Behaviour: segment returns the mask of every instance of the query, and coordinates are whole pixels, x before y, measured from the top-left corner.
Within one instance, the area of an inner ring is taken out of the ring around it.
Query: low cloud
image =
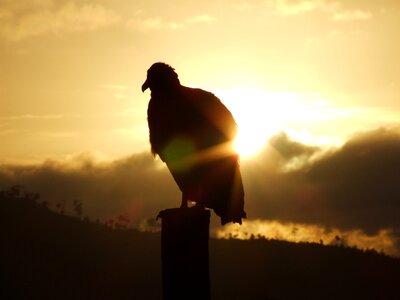
[[[382,128],[376,130],[358,134],[354,136],[340,148],[325,150],[293,141],[285,134],[281,133],[273,137],[264,151],[252,160],[244,160],[241,164],[246,196],[245,205],[249,221],[275,221],[285,224],[291,223],[322,228],[327,232],[339,232],[348,237],[346,241],[357,240],[358,245],[368,245],[369,237],[373,240],[372,244],[384,243],[386,236],[391,236],[390,241],[399,249],[400,245],[393,237],[400,237],[400,128],[388,129]],[[110,162],[101,161],[88,154],[73,157],[64,162],[48,161],[38,165],[25,166],[17,165],[0,165],[0,189],[5,189],[16,184],[22,184],[29,191],[41,194],[41,201],[47,201],[50,207],[57,210],[57,204],[63,203],[67,213],[73,213],[73,201],[77,199],[83,202],[83,215],[87,215],[92,219],[106,220],[120,214],[128,215],[133,225],[140,227],[149,220],[155,217],[160,210],[170,207],[177,207],[180,202],[180,192],[164,164],[147,153],[141,153]],[[391,247],[388,243],[385,247],[386,251]]]
[[[229,224],[223,227],[216,229],[212,234],[217,238],[257,239],[263,238],[270,239],[286,240],[293,242],[303,242],[318,243],[326,245],[332,245],[356,247],[360,249],[374,249],[378,251],[382,251],[387,254],[395,256],[400,256],[400,239],[398,235],[391,230],[381,230],[373,235],[369,235],[361,230],[353,230],[345,231],[334,228],[329,229],[318,225],[314,225],[294,223],[284,223],[276,221],[254,220],[244,221],[241,226],[234,224]],[[150,226],[153,223],[149,223],[149,228],[155,228]]]
[[[162,209],[168,206],[175,206],[179,198],[179,192],[168,172],[159,161],[154,161],[150,154],[135,154],[135,155],[111,162],[103,162],[88,153],[69,158],[66,162],[47,161],[39,165],[26,166],[4,165],[0,167],[0,189],[5,189],[15,184],[23,185],[28,191],[39,192],[41,201],[46,201],[51,209],[56,209],[61,203],[66,214],[73,214],[72,204],[75,199],[83,203],[83,214],[93,219],[106,220],[120,214],[127,214],[133,223],[138,222],[142,219],[154,216]]]
[[[283,132],[281,132],[272,137],[269,142],[269,147],[271,147],[278,156],[276,160],[281,166],[281,171],[291,171],[296,169],[300,169],[313,162],[313,160],[318,158],[322,151],[321,149],[315,146],[310,146],[291,140],[287,134]]]
[[[318,148],[313,149],[291,141],[281,135],[279,143],[275,141],[264,155],[269,158],[263,168],[256,164],[252,165],[248,164],[244,169],[247,198],[251,203],[248,214],[256,218],[276,219],[282,221],[315,224],[338,228],[343,230],[362,229],[369,233],[375,233],[380,230],[388,228],[400,228],[400,172],[400,134],[398,129],[381,129],[356,135],[339,149],[321,152]],[[302,163],[299,167],[288,171],[286,165],[302,156]],[[259,162],[263,159],[261,155]]]

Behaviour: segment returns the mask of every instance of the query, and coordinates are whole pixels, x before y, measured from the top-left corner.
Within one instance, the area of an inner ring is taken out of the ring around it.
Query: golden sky
[[[112,159],[148,149],[146,111],[149,94],[142,94],[140,88],[149,66],[156,61],[164,61],[175,67],[183,84],[207,89],[218,95],[234,113],[240,127],[260,128],[260,134],[251,138],[263,145],[273,132],[284,130],[295,139],[308,143],[341,145],[353,132],[395,124],[400,118],[400,63],[398,57],[400,50],[400,14],[398,1],[342,1],[314,0],[285,1],[281,0],[259,1],[136,1],[120,0],[84,1],[62,0],[26,0],[14,1],[0,0],[0,135],[2,142],[0,149],[0,162],[40,162],[47,158],[62,159],[88,151],[104,159]]]
[[[141,86],[152,63],[159,61],[169,63],[176,69],[182,84],[205,89],[217,94],[232,112],[239,126],[242,157],[241,165],[246,195],[246,211],[249,218],[240,229],[230,226],[215,229],[215,236],[228,236],[234,232],[240,237],[249,232],[270,237],[282,237],[295,241],[335,241],[335,235],[343,236],[349,244],[380,249],[400,256],[400,187],[400,34],[400,2],[396,0],[329,0],[199,1],[179,0],[159,1],[103,0],[0,0],[0,190],[17,183],[36,193],[54,209],[65,204],[71,213],[74,198],[82,201],[85,215],[103,220],[126,213],[136,226],[142,226],[162,208],[177,206],[180,199],[179,190],[164,165],[150,157],[146,116],[149,93],[141,93]]]

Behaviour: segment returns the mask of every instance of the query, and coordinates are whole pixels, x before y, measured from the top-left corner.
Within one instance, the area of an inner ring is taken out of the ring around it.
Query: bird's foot
[[[201,209],[201,210],[205,209],[205,207],[204,203],[197,203],[192,207],[196,209]]]
[[[182,200],[180,208],[183,209],[187,209],[188,207],[188,202],[186,200]]]

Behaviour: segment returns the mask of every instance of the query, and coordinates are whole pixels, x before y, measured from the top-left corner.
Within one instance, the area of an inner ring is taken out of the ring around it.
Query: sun
[[[280,131],[284,130],[287,119],[286,113],[288,101],[291,101],[290,95],[281,93],[271,93],[255,88],[237,88],[222,91],[217,94],[232,113],[238,125],[238,133],[234,143],[234,147],[241,157],[246,158],[253,156],[262,150],[266,145],[270,137]]]
[[[246,159],[253,157],[267,146],[268,142],[272,136],[280,132],[284,132],[289,135],[292,140],[308,145],[323,146],[341,145],[344,141],[339,137],[328,133],[333,131],[337,132],[336,128],[332,128],[332,122],[340,118],[351,116],[352,112],[347,109],[341,109],[333,105],[330,100],[326,100],[325,96],[315,93],[303,93],[280,91],[267,91],[261,88],[242,87],[217,91],[216,94],[232,113],[238,126],[238,133],[233,144],[234,149],[241,157]]]
[[[263,139],[265,138],[259,138],[250,130],[239,130],[236,138],[235,139],[233,146],[235,151],[242,157],[249,157],[254,155],[262,149],[265,144],[266,140]]]

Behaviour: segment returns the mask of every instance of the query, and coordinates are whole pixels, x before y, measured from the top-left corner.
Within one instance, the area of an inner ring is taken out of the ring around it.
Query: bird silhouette
[[[150,87],[151,93],[147,113],[151,148],[153,155],[158,155],[166,164],[182,193],[182,199],[181,208],[187,208],[189,200],[195,202],[197,208],[211,208],[221,219],[221,224],[232,222],[241,224],[246,215],[244,211],[244,191],[239,166],[239,156],[233,149],[232,144],[237,132],[237,126],[231,113],[215,95],[202,89],[192,88],[181,85],[177,74],[173,68],[167,64],[158,62],[151,66],[147,73],[147,78],[142,87],[143,92]]]

